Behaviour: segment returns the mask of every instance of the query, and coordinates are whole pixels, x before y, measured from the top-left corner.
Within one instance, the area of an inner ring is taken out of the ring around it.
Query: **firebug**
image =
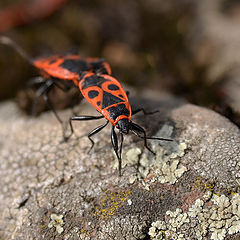
[[[17,52],[39,71],[40,75],[41,76],[31,79],[30,84],[32,85],[39,84],[40,86],[37,90],[35,94],[36,98],[43,95],[44,99],[48,105],[55,115],[57,119],[62,126],[62,121],[58,115],[52,104],[49,100],[49,91],[55,86],[63,90],[64,91],[68,91],[74,85],[78,87],[78,83],[81,76],[84,72],[89,72],[107,74],[111,75],[111,70],[110,66],[104,59],[96,58],[83,58],[77,54],[55,55],[47,57],[42,57],[34,59],[29,56],[23,49],[8,37],[2,36],[0,39],[0,43],[12,46]]]
[[[94,142],[91,137],[95,134],[99,132],[108,125],[109,121],[112,125],[111,138],[111,142],[119,163],[119,175],[121,175],[122,151],[124,136],[131,132],[144,140],[144,146],[151,152],[155,154],[150,148],[147,143],[147,139],[154,139],[159,140],[172,141],[172,139],[168,139],[155,137],[148,137],[145,131],[142,127],[135,123],[131,122],[131,116],[141,111],[145,112],[143,108],[132,111],[128,98],[127,94],[122,87],[118,80],[111,76],[105,74],[101,74],[87,73],[83,77],[79,82],[79,88],[83,96],[101,115],[99,116],[73,116],[69,121],[71,129],[71,133],[68,138],[72,135],[73,131],[72,121],[93,120],[104,118],[107,120],[105,124],[99,126],[91,131],[88,135],[89,140],[91,141],[92,145],[90,151],[94,145]],[[119,131],[120,137],[120,146],[118,143],[118,138],[115,129],[116,127]]]

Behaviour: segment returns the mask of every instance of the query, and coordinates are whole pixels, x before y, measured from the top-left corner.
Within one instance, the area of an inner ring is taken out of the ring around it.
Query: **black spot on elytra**
[[[99,95],[99,92],[95,90],[92,90],[88,92],[88,96],[91,100],[92,99],[96,97]]]
[[[114,84],[110,84],[109,86],[108,84],[108,89],[111,90],[115,91],[120,89],[119,88],[118,86]]]

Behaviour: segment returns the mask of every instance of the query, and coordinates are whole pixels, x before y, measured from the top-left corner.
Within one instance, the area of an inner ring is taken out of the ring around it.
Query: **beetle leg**
[[[120,160],[122,159],[122,150],[124,137],[122,132],[120,132],[120,151],[119,152]],[[120,161],[119,166],[119,176],[121,176],[121,161]]]
[[[57,119],[62,126],[63,122],[57,113],[51,102],[49,100],[49,88],[45,93],[44,91],[43,97],[46,102],[48,106],[52,111]]]
[[[41,76],[36,76],[38,77],[34,77],[30,79],[27,83],[27,85],[31,85],[30,86],[37,84],[44,83],[46,82],[46,79],[45,78]]]
[[[39,97],[48,91],[53,87],[53,81],[51,80],[46,80],[48,81],[43,81],[45,83],[41,85],[35,93],[35,97],[33,103],[32,111],[32,115],[35,116],[36,114],[37,98]],[[35,83],[36,85],[38,80],[41,81],[37,83],[39,83],[44,79],[40,77],[39,79],[35,78]],[[46,101],[46,96],[44,100]],[[48,100],[48,97],[47,98]]]
[[[145,130],[140,126],[134,123],[131,123],[132,128],[132,132],[137,136],[143,139],[144,139],[144,145],[149,151],[155,155],[155,152],[154,154],[153,150],[150,149],[147,143],[147,138]],[[143,133],[143,137],[140,135],[139,135],[138,131],[139,132]]]
[[[54,114],[59,123],[61,124],[63,135],[64,137],[64,131],[63,122],[57,113],[55,109],[49,99],[49,92],[55,84],[53,80],[51,79],[50,79],[46,81],[43,77],[39,77],[37,78],[33,78],[30,83],[31,84],[41,84],[42,82],[42,86],[39,87],[35,94],[35,98],[33,103],[32,112],[33,115],[36,115],[37,98],[41,96],[42,94],[44,100],[47,104],[48,106]]]
[[[116,155],[118,159],[119,165],[119,169],[118,167],[119,172],[119,176],[121,176],[121,168],[122,162],[121,155],[122,149],[121,151],[123,139],[121,136],[120,152],[120,154],[118,154],[118,140],[117,135],[114,128],[116,127],[112,126],[111,139],[112,145]]]
[[[62,90],[62,91],[66,92],[70,90],[71,88],[70,84],[68,81],[67,83],[63,81],[61,81],[57,79],[54,80],[56,81],[53,80],[55,86]]]
[[[99,116],[74,116],[69,119],[70,131],[71,129],[70,135],[66,137],[65,135],[64,140],[65,141],[66,141],[71,137],[74,132],[73,126],[72,125],[72,121],[84,121],[91,120],[95,120],[100,119],[105,117],[102,115]]]
[[[99,132],[104,128],[106,127],[109,122],[107,119],[107,122],[104,124],[99,126],[91,131],[88,135],[88,137],[92,144],[89,150],[89,153],[91,151],[95,143],[92,139],[91,136],[92,136]]]
[[[51,103],[49,100],[49,91],[53,88],[51,87],[55,86],[59,88],[64,91],[68,91],[70,88],[69,86],[64,83],[63,82],[63,86],[62,86],[53,79],[49,79],[47,80],[41,76],[35,78],[33,78],[30,80],[28,84],[30,85],[41,84],[41,85],[37,90],[35,94],[35,97],[33,105],[33,109],[32,114],[35,115],[36,111],[37,98],[43,95],[44,100],[47,104],[50,109],[52,110],[58,121],[62,124],[62,121],[56,112]]]

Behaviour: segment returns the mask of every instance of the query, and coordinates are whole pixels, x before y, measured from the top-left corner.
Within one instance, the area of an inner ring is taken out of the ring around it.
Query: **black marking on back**
[[[111,105],[118,103],[125,101],[124,100],[115,96],[110,93],[103,91],[102,109],[103,109]]]
[[[89,70],[89,66],[88,65],[84,60],[78,59],[66,59],[61,65],[60,63],[60,67],[64,68],[70,71],[70,72],[79,73],[79,74],[83,72],[83,71],[87,71]]]
[[[85,89],[89,87],[96,86],[100,88],[101,88],[101,85],[105,82],[110,80],[105,79],[105,78],[97,76],[98,75],[92,75],[92,76],[85,78],[83,82],[82,83],[82,89]]]
[[[115,91],[120,89],[119,88],[118,86],[114,84],[110,84],[109,86],[108,84],[108,89],[111,90]]]
[[[129,111],[126,107],[125,104],[119,104],[119,105],[111,107],[110,106],[107,110],[109,113],[109,117],[115,121],[117,118],[118,117],[122,115],[126,115],[124,116],[129,117],[130,112]]]
[[[95,90],[91,90],[88,92],[88,96],[91,100],[92,99],[98,96],[99,94],[99,92]]]

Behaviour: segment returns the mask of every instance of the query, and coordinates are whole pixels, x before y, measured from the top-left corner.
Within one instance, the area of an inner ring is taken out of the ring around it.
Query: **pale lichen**
[[[173,240],[187,239],[194,234],[195,235],[194,239],[198,239],[200,240],[209,235],[211,240],[223,240],[227,234],[230,235],[240,232],[240,195],[236,194],[231,198],[229,198],[224,195],[219,196],[211,192],[204,195],[203,199],[196,199],[195,203],[184,213],[179,207],[173,212],[168,210],[165,217],[166,221],[157,221],[152,223],[152,226],[149,230],[149,234],[153,240],[160,239],[175,239]],[[188,231],[182,229],[182,226],[187,223],[189,227]],[[206,206],[204,201],[210,200],[212,204]]]
[[[51,220],[48,225],[49,228],[55,227],[57,232],[60,234],[62,233],[64,229],[63,228],[62,226],[64,225],[63,216],[64,215],[51,214],[50,219],[51,217]]]
[[[146,189],[150,189],[151,182],[156,182],[172,184],[176,183],[183,174],[188,169],[180,163],[180,158],[185,154],[185,150],[188,146],[184,143],[178,143],[175,141],[170,142],[168,141],[164,142],[154,141],[152,143],[152,148],[156,154],[155,156],[147,151],[143,151],[139,148],[133,148],[127,151],[128,152],[123,151],[122,162],[122,167],[131,166],[138,167],[138,172],[134,173],[129,176],[129,181],[131,184],[138,180],[144,185]],[[156,135],[160,137],[171,138],[173,127],[169,125],[165,124],[162,128]],[[117,158],[113,166],[116,170],[118,166]]]
[[[187,215],[187,213],[183,213],[182,209],[178,208],[177,208],[175,212],[169,211],[166,212],[166,216],[167,215],[169,219],[168,223],[167,223],[163,221],[157,221],[152,223],[152,227],[149,230],[149,235],[154,239],[169,239],[180,240],[184,240],[185,238],[184,234],[180,232],[180,228],[183,224],[188,223],[189,223],[189,219]]]
[[[127,202],[129,206],[132,205],[132,200],[130,199],[129,198]]]

